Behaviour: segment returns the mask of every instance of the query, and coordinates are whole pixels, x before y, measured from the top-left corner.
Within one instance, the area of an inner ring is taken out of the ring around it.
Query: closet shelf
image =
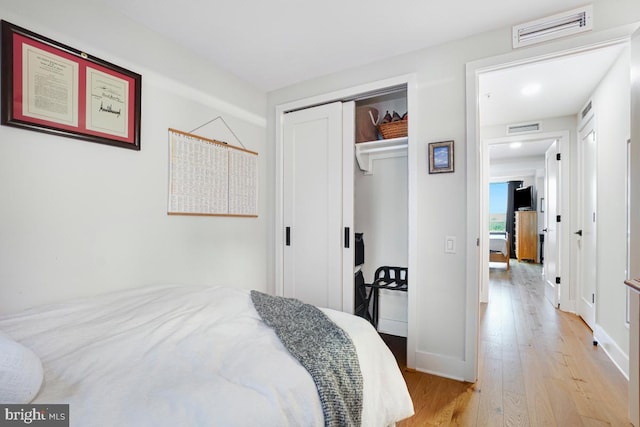
[[[408,144],[408,137],[400,137],[402,138],[386,139],[359,143],[355,144],[355,153],[360,169],[366,173],[364,174],[373,174],[373,160],[388,158],[407,156]]]

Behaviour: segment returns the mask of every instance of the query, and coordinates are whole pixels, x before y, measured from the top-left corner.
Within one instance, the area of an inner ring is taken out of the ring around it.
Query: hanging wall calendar
[[[169,187],[168,214],[173,215],[235,216],[246,217],[258,217],[258,153],[217,141],[169,128]]]

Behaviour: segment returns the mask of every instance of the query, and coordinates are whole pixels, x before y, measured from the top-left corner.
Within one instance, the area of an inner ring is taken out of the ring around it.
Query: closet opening
[[[356,246],[354,290],[356,294],[354,312],[370,321],[380,333],[401,337],[408,337],[408,287],[407,276],[412,273],[408,270],[409,259],[408,252],[408,121],[407,92],[405,88],[389,93],[367,97],[355,101],[355,148],[353,185],[354,191],[354,229],[357,243],[365,248],[361,257]]]

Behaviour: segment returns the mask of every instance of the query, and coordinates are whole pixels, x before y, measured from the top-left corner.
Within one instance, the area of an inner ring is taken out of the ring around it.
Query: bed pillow
[[[39,357],[28,348],[0,332],[0,403],[5,404],[25,404],[31,402],[38,392],[41,386],[43,379],[43,368]]]

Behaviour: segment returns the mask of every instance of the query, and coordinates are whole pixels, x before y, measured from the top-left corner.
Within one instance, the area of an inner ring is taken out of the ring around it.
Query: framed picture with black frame
[[[136,150],[140,150],[141,81],[140,75],[5,21],[1,21],[2,42],[2,66],[1,124]]]

